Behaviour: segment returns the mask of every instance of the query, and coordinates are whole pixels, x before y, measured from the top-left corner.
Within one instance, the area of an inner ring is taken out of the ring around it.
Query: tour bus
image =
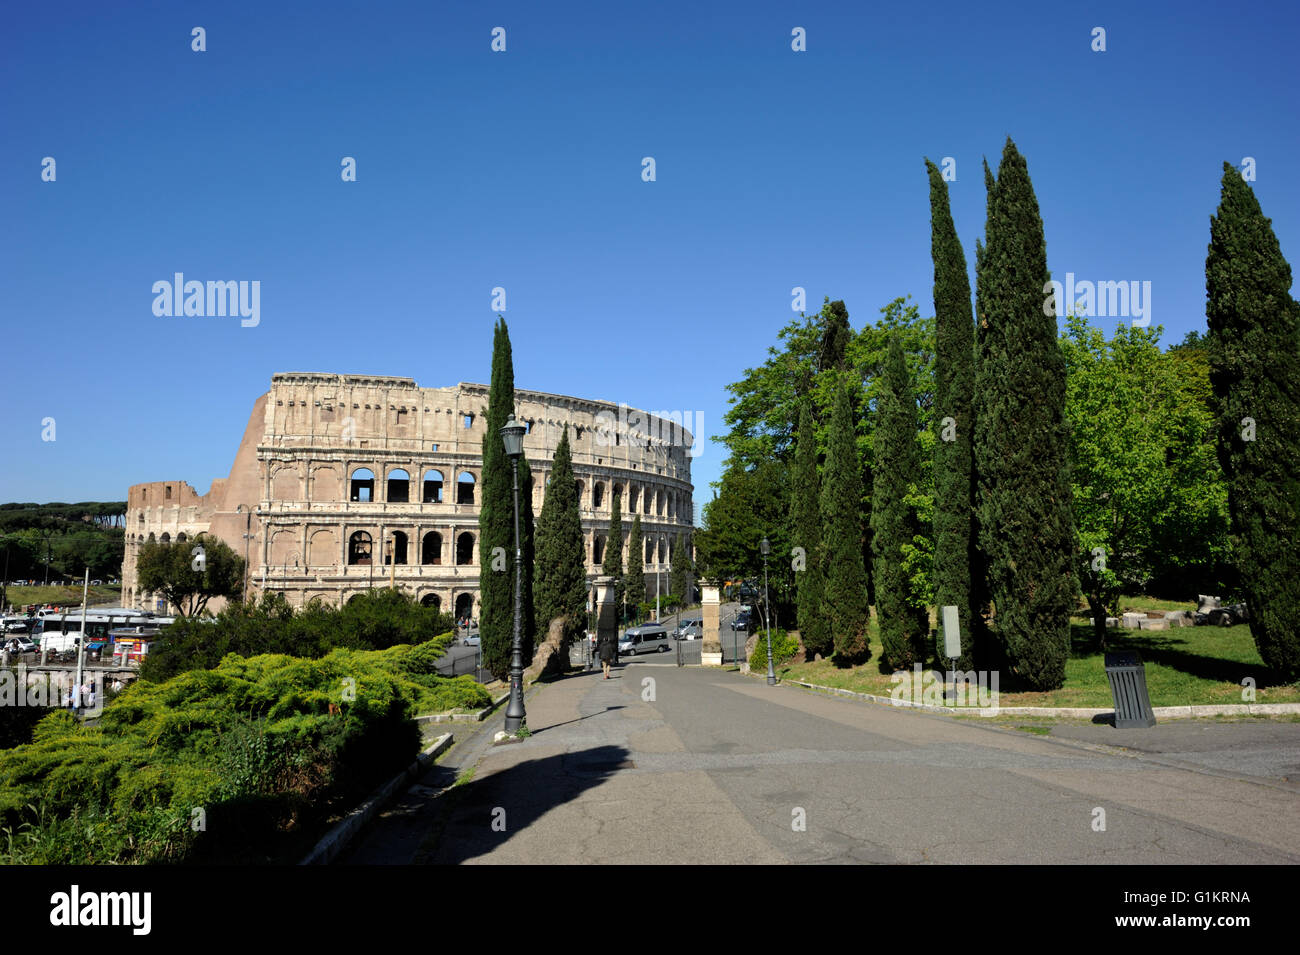
[[[76,641],[67,638],[80,635],[84,630],[88,638],[87,649],[100,649],[112,643],[112,631],[122,628],[146,628],[156,632],[174,623],[174,618],[158,616],[152,613],[118,608],[98,608],[87,610],[83,624],[82,612],[48,613],[37,620],[37,629],[33,636],[40,635],[42,648],[57,651],[76,649]]]

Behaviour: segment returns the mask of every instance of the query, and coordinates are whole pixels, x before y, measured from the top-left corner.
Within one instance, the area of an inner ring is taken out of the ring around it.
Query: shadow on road
[[[606,745],[574,753],[560,754],[527,761],[457,787],[452,792],[456,802],[431,861],[437,864],[457,864],[489,853],[532,825],[550,810],[576,798],[622,768],[631,767],[630,753],[625,747]]]

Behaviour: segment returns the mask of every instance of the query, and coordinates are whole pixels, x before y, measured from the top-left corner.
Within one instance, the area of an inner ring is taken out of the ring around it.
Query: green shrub
[[[210,669],[189,670],[163,682],[137,681],[107,704],[97,726],[80,725],[66,710],[49,713],[34,727],[31,743],[0,752],[0,829],[5,835],[0,862],[74,864],[190,862],[281,862],[293,860],[330,816],[344,810],[415,757],[420,737],[412,716],[461,706],[478,708],[490,702],[486,691],[467,677],[443,678],[432,670],[448,639],[438,638],[416,646],[399,645],[380,650],[335,649],[316,660],[273,654],[245,657],[232,652]]]
[[[798,640],[780,629],[772,631],[771,638],[774,666],[778,666],[790,660],[800,649]],[[766,632],[759,630],[754,649],[750,657],[749,665],[752,670],[766,671],[768,663]]]

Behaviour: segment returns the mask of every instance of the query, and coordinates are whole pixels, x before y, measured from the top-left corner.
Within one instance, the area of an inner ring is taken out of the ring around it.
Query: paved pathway
[[[486,747],[499,717],[369,831],[347,862],[619,863],[906,862],[956,863],[1300,863],[1300,786],[1283,778],[1285,760],[1247,759],[1244,772],[1219,752],[1207,765],[1100,749],[1095,739],[1064,742],[960,720],[851,701],[716,670],[632,663],[605,682],[598,673],[574,675],[533,690],[527,701],[532,738],[513,746]],[[1300,723],[1265,725],[1269,750],[1300,746]],[[473,780],[436,799],[458,765],[476,767]],[[1259,725],[1234,724],[1213,729],[1256,734]]]

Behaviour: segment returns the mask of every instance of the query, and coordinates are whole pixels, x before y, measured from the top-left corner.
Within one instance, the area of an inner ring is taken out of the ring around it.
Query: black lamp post
[[[505,426],[500,431],[506,454],[511,458],[513,475],[515,563],[515,591],[512,650],[510,670],[510,695],[505,718],[505,732],[512,735],[517,733],[526,720],[522,689],[521,606],[521,584],[522,562],[519,533],[518,474],[518,459],[522,452],[522,440],[526,430],[525,426],[517,422],[512,413]]]
[[[771,547],[769,540],[765,536],[760,543],[760,550],[763,557],[764,569],[764,611],[767,642],[767,657],[768,661],[767,684],[772,685],[777,684],[773,665],[770,626],[770,606],[768,597],[767,559],[770,554]]]

